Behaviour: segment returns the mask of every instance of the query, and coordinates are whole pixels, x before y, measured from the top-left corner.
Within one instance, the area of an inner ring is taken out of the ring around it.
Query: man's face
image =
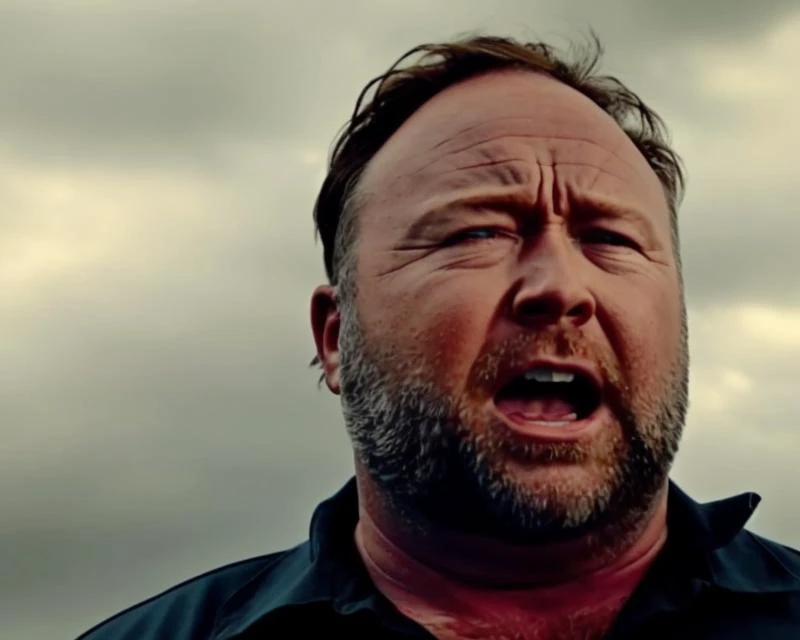
[[[409,119],[371,161],[361,183],[367,203],[359,213],[354,297],[343,300],[340,337],[341,389],[345,418],[360,461],[390,500],[408,514],[438,526],[519,541],[570,537],[607,522],[641,515],[663,484],[677,447],[686,412],[687,358],[684,309],[671,237],[669,212],[661,185],[644,158],[613,121],[585,97],[554,80],[532,73],[510,72],[473,78],[438,95]]]

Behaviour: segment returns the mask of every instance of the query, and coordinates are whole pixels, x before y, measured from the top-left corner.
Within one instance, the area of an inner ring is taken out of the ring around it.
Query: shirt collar
[[[351,478],[341,490],[317,507],[311,520],[309,540],[278,558],[232,597],[220,616],[215,640],[233,638],[273,612],[288,607],[307,605],[326,605],[343,615],[371,612],[399,628],[405,624],[393,607],[375,588],[362,563],[352,538],[358,516],[358,500],[355,479]],[[757,537],[742,530],[761,500],[757,494],[749,492],[718,501],[702,504],[696,502],[670,480],[668,498],[668,544],[661,558],[661,565],[679,562],[683,579],[679,597],[653,599],[637,613],[642,614],[654,608],[675,608],[699,591],[711,587],[742,593],[770,593],[800,590],[800,574],[779,560],[765,567],[763,560],[764,548]],[[673,566],[666,569],[675,574]]]
[[[287,552],[267,567],[228,600],[215,626],[213,640],[225,640],[237,637],[271,614],[288,607],[309,606],[328,606],[341,615],[354,615],[365,612],[380,616],[382,620],[393,620],[393,626],[400,630],[407,628],[410,623],[399,615],[391,604],[374,586],[358,554],[354,541],[354,532],[358,517],[358,499],[355,479],[351,478],[343,488],[316,508],[311,520],[309,540]]]
[[[719,548],[729,543],[744,527],[761,501],[761,496],[752,492],[743,493],[726,499],[702,504],[695,501],[679,488],[674,482],[670,481],[668,497],[668,529],[673,541],[685,548],[709,551]]]

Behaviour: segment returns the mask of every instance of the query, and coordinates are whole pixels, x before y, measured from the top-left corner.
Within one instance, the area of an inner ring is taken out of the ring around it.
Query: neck
[[[356,543],[370,572],[378,572],[397,587],[413,593],[426,590],[426,585],[445,582],[452,587],[477,590],[550,590],[575,585],[591,594],[600,583],[606,589],[616,583],[633,583],[632,590],[666,542],[666,482],[650,510],[624,532],[598,531],[575,540],[528,546],[506,544],[500,541],[429,527],[422,529],[413,526],[392,512],[370,479],[358,477],[360,517],[356,530]]]

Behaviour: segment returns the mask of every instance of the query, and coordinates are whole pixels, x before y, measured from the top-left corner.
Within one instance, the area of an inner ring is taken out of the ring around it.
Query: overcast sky
[[[798,500],[800,433],[800,277],[798,200],[800,12],[796,1],[651,0],[561,1],[364,1],[0,0],[0,437],[0,636],[22,640],[69,638],[128,605],[214,566],[286,547],[303,539],[312,508],[350,476],[350,452],[336,399],[316,387],[317,373],[306,366],[314,352],[307,318],[310,292],[323,278],[321,247],[314,242],[311,210],[332,139],[349,114],[360,87],[411,46],[472,31],[552,39],[557,45],[593,26],[608,47],[603,69],[622,78],[663,115],[686,162],[690,183],[680,219],[691,330],[692,402],[687,433],[673,477],[699,500],[755,489],[765,498],[750,526],[756,531],[800,547]]]

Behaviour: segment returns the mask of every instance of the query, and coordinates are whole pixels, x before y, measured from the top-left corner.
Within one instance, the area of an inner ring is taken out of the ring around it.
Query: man
[[[481,37],[416,48],[365,90],[335,150],[315,211],[330,283],[313,292],[311,319],[323,381],[340,399],[355,453],[356,479],[314,513],[310,541],[288,551],[239,563],[191,580],[102,624],[84,638],[230,639],[299,637],[485,639],[685,638],[800,638],[800,554],[743,529],[760,499],[752,493],[705,505],[696,504],[668,479],[687,411],[688,350],[677,219],[684,174],[657,115],[620,82],[594,74],[600,44],[569,62],[547,45]]]

